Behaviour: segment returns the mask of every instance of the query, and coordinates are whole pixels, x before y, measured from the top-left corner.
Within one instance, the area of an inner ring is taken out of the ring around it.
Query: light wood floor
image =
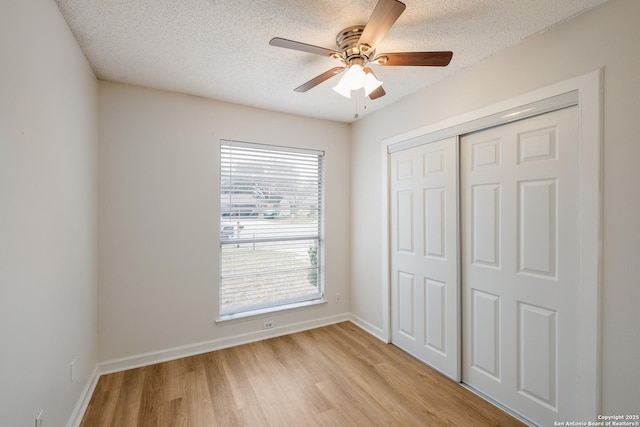
[[[524,426],[517,420],[393,346],[385,344],[348,322],[331,326],[104,376],[100,378],[81,425],[87,427],[165,426],[170,427],[253,426]]]

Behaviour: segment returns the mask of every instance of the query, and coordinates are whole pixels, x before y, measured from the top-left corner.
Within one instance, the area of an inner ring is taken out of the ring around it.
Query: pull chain
[[[358,106],[359,90],[356,94],[355,99],[355,111],[354,118],[357,120],[359,116],[358,113]]]
[[[359,118],[358,109],[358,103],[360,91],[359,90],[355,98],[356,100],[356,106],[355,111],[354,118],[357,119]],[[366,102],[366,94],[365,96],[363,91],[363,113],[366,112],[367,107]]]

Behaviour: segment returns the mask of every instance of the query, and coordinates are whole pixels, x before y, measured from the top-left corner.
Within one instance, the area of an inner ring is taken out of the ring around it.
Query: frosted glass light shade
[[[332,89],[335,91],[346,98],[350,98],[350,95],[351,89],[344,84],[342,79],[341,79],[338,84]]]
[[[362,67],[358,64],[353,64],[355,65],[351,65],[343,77],[344,84],[352,90],[357,90],[363,87],[366,77],[366,75]]]
[[[372,73],[367,73],[365,79],[363,87],[364,87],[365,92],[365,96],[369,96],[373,91],[380,87],[383,83],[383,82],[378,80]]]

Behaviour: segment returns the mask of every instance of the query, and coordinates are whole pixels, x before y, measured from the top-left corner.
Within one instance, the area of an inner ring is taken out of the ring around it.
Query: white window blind
[[[221,257],[220,292],[220,315],[227,315],[280,306],[322,298],[322,237],[324,152],[301,149],[222,140],[220,152],[221,172],[220,237]]]

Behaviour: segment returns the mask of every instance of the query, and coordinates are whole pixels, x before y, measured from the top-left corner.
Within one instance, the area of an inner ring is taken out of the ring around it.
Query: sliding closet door
[[[458,160],[457,137],[397,152],[390,155],[391,221],[392,342],[399,347],[456,380],[460,379],[459,321],[458,244]]]
[[[578,134],[577,107],[572,107],[461,137],[462,290],[463,296],[463,381],[476,389],[536,423],[546,425],[575,418],[576,367],[580,360],[576,350],[578,282]]]

